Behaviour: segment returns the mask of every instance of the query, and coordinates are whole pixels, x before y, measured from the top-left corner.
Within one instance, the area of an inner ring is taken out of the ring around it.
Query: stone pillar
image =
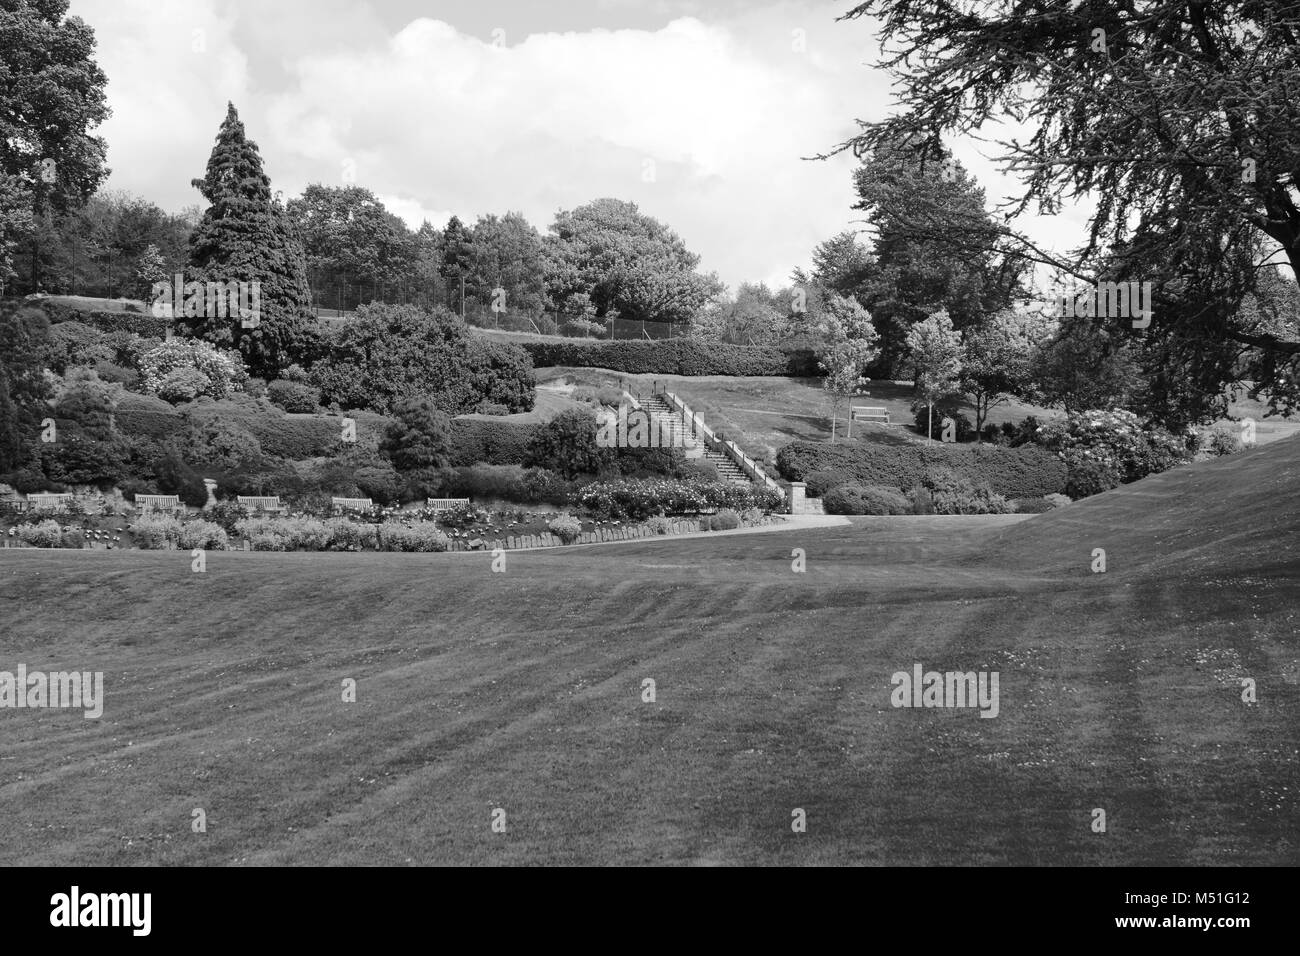
[[[790,505],[790,514],[796,515],[805,513],[805,502],[806,482],[791,482]]]
[[[214,493],[218,483],[212,479],[204,478],[203,481],[208,496],[203,508],[206,510],[216,505],[217,501]]]

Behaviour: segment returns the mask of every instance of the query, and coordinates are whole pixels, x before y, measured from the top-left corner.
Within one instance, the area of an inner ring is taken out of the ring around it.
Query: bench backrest
[[[73,497],[72,493],[34,493],[28,495],[28,507],[33,508],[57,507],[72,501]]]
[[[178,495],[155,495],[137,494],[134,498],[135,504],[143,508],[171,508],[176,509],[182,506]]]
[[[450,510],[469,505],[469,498],[429,498],[426,503],[426,507],[432,509]]]
[[[348,510],[369,510],[373,508],[373,503],[371,498],[347,498],[333,497],[331,500],[334,508]]]
[[[265,510],[282,510],[282,505],[278,496],[237,496],[236,500],[239,506]]]

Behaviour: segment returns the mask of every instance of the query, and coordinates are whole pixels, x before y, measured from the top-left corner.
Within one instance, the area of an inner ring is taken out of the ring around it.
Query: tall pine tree
[[[205,177],[192,182],[210,204],[192,236],[187,280],[203,282],[260,282],[260,317],[256,327],[244,328],[239,316],[181,316],[176,320],[195,334],[222,348],[238,348],[252,374],[272,379],[290,364],[309,364],[315,357],[320,337],[309,311],[310,295],[303,247],[282,205],[274,199],[256,144],[248,139],[235,107],[231,103],[209,160]]]

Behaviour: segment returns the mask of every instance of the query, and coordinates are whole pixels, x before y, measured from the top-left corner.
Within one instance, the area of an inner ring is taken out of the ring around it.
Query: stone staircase
[[[752,484],[751,480],[732,459],[722,452],[707,448],[702,440],[692,435],[683,421],[680,413],[662,396],[656,394],[640,399],[640,407],[649,414],[656,427],[661,427],[665,434],[670,434],[675,445],[683,448],[687,459],[703,459],[713,463],[720,479],[740,486],[748,486]]]

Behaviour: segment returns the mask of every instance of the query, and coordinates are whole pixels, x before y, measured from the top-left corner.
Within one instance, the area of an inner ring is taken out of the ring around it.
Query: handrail
[[[703,433],[707,447],[718,448],[735,462],[740,469],[752,479],[758,481],[779,494],[783,501],[786,496],[785,491],[778,483],[764,472],[760,465],[742,451],[734,441],[719,438],[713,430],[674,393],[666,391],[661,393],[682,416],[684,423],[689,422],[694,433]]]

